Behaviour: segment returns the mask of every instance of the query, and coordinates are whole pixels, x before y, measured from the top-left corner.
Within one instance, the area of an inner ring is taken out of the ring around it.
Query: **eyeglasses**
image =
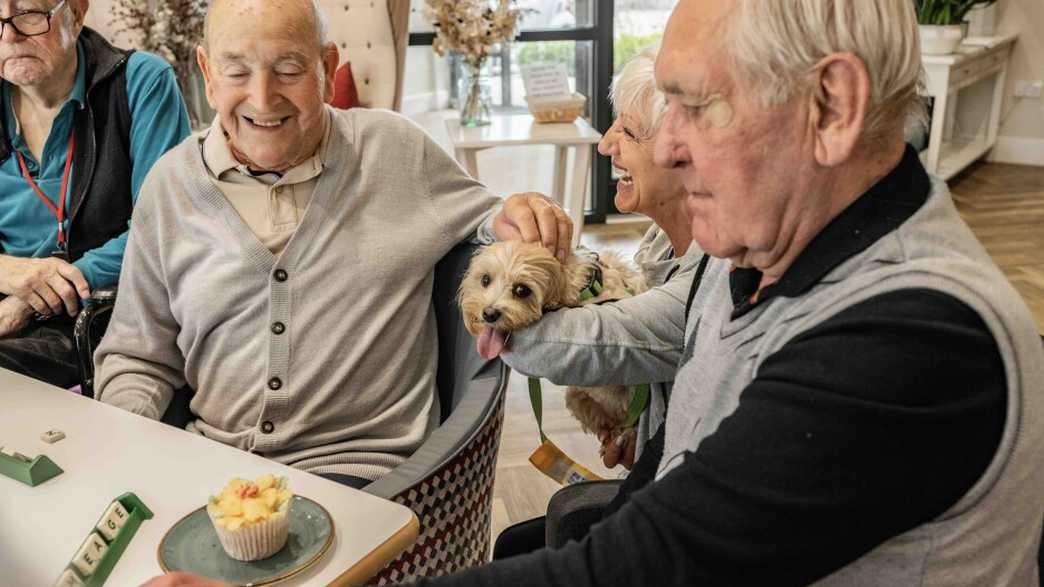
[[[48,33],[51,29],[51,19],[61,8],[65,4],[67,0],[60,0],[54,7],[47,11],[25,11],[7,18],[0,18],[0,37],[2,37],[5,27],[9,25],[13,27],[16,33],[25,37],[42,35]]]

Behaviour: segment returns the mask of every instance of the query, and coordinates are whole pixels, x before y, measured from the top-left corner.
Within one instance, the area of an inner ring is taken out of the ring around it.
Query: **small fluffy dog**
[[[515,241],[506,241],[483,247],[473,258],[460,287],[459,301],[466,327],[477,340],[479,354],[488,359],[498,356],[504,347],[509,333],[539,320],[544,311],[633,296],[648,289],[643,277],[612,252],[599,255],[571,254],[564,265],[543,246]],[[601,387],[568,387],[566,395],[566,405],[585,431],[596,434],[606,431],[619,435],[632,394],[625,386]]]

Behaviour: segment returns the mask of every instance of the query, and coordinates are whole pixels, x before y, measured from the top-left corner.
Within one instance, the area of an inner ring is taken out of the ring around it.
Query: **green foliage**
[[[517,57],[517,62],[520,67],[533,64],[564,64],[570,76],[576,76],[575,41],[547,41],[545,42],[533,42],[521,43]]]
[[[642,49],[658,41],[662,38],[662,33],[653,33],[653,34],[641,36],[637,35],[622,35],[614,42],[614,74],[619,73],[620,69],[638,53]]]
[[[575,41],[520,42],[516,59],[519,67],[534,64],[555,64],[560,63],[565,65],[570,76],[576,76]],[[637,54],[643,48],[658,41],[663,37],[661,32],[648,35],[623,35],[616,39],[614,45],[614,73],[618,73],[621,67]]]
[[[996,0],[913,0],[917,16],[918,23],[924,25],[953,25],[960,24],[969,10],[976,4],[992,4]]]

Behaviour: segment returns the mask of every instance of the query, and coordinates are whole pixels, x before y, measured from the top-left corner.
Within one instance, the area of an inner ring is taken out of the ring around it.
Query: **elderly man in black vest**
[[[115,284],[118,280],[131,212],[145,174],[162,154],[182,140],[189,132],[188,117],[170,65],[154,55],[117,49],[83,23],[89,0],[0,0],[0,242],[0,366],[64,387],[75,385],[79,378],[72,334],[73,318],[93,290]]]

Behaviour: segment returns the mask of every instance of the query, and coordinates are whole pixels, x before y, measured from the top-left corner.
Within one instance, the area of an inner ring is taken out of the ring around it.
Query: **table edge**
[[[416,514],[411,512],[411,516],[408,522],[403,527],[363,558],[341,574],[328,585],[332,587],[349,587],[363,584],[371,578],[403,552],[419,537],[420,524]]]

